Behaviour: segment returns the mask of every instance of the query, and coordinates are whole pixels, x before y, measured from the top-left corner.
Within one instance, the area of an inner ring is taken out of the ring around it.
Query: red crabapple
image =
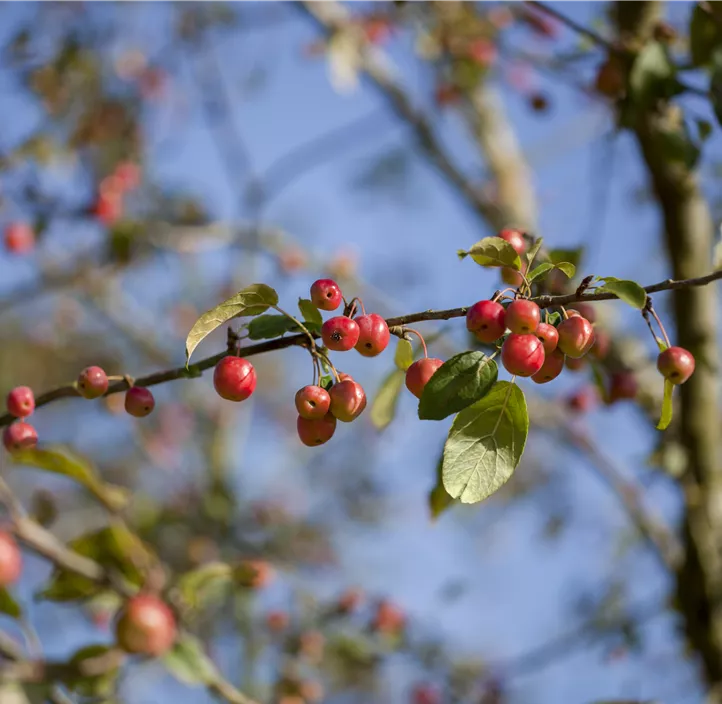
[[[140,594],[130,598],[125,605],[116,624],[116,637],[118,645],[128,653],[156,656],[162,655],[170,649],[175,641],[177,629],[175,616],[167,604],[157,597],[149,594]]]
[[[602,361],[607,357],[611,346],[611,338],[608,332],[602,329],[595,328],[595,339],[594,344],[589,353],[596,359]]]
[[[596,310],[591,303],[582,302],[578,302],[573,304],[573,309],[569,310],[568,311],[569,314],[572,310],[575,310],[582,317],[586,319],[591,323],[596,322]]]
[[[585,386],[578,390],[568,397],[567,402],[567,406],[572,410],[582,413],[586,412],[592,409],[598,399],[595,387],[591,386]]]
[[[308,446],[316,446],[324,444],[332,437],[335,432],[337,422],[335,417],[329,412],[323,418],[311,420],[299,416],[297,420],[297,432],[302,443]]]
[[[295,396],[295,406],[300,416],[306,419],[311,420],[323,418],[329,410],[331,400],[328,392],[320,386],[308,385],[299,390]]]
[[[410,704],[441,704],[442,700],[442,697],[438,688],[430,684],[418,684],[413,688],[410,700]]]
[[[330,311],[336,310],[342,302],[343,298],[341,290],[337,283],[331,279],[319,279],[313,283],[310,289],[310,297],[313,304],[321,310]]]
[[[542,342],[533,334],[510,334],[502,345],[501,354],[502,363],[510,374],[525,377],[534,376],[542,367],[545,360],[544,348]]]
[[[17,418],[24,418],[30,416],[33,412],[35,408],[35,401],[33,392],[31,388],[26,386],[19,386],[11,390],[8,394],[6,400],[7,409],[9,414]]]
[[[338,383],[331,387],[329,394],[330,396],[330,410],[334,417],[343,422],[350,422],[356,419],[363,411],[366,406],[366,396],[364,391],[360,384],[352,380],[346,380]]]
[[[574,372],[579,371],[583,369],[587,366],[588,362],[586,357],[577,358],[567,357],[565,364],[566,368]]]
[[[543,364],[539,371],[532,376],[532,380],[538,384],[543,384],[553,380],[559,376],[563,370],[565,358],[563,354],[558,350],[554,350],[548,354],[545,354],[545,359]]]
[[[272,581],[275,575],[274,570],[270,563],[264,560],[243,560],[240,564],[234,575],[234,579],[243,586],[254,589],[261,589],[269,585]]]
[[[23,421],[17,421],[8,426],[3,433],[3,444],[7,451],[12,452],[23,449],[36,447],[38,440],[37,432],[33,426]]]
[[[498,236],[508,242],[513,247],[517,254],[522,255],[526,250],[526,242],[521,231],[513,228],[505,228],[499,232]]]
[[[11,253],[16,254],[25,254],[33,250],[35,245],[35,234],[33,229],[27,223],[19,222],[12,222],[6,227],[4,235],[4,241],[6,249]]]
[[[23,563],[21,551],[17,543],[12,535],[5,531],[0,531],[0,588],[5,588],[16,582],[19,578],[22,572]]]
[[[127,413],[135,417],[144,417],[150,414],[153,410],[155,405],[155,401],[152,393],[148,388],[133,386],[126,392],[125,399],[125,409]]]
[[[506,312],[504,308],[499,302],[488,300],[483,300],[474,304],[467,310],[466,319],[466,323],[467,329],[475,335],[476,339],[483,343],[491,343],[499,339],[504,333],[506,329],[505,318]]]
[[[360,333],[359,325],[352,319],[345,316],[337,316],[326,321],[323,325],[321,330],[321,334],[324,345],[330,350],[337,351],[347,351],[355,347],[359,339]]]
[[[388,326],[383,317],[377,314],[371,313],[371,314],[359,316],[355,320],[359,328],[359,338],[354,348],[362,355],[366,357],[374,357],[384,351],[388,344],[390,339],[390,334]]]
[[[534,334],[537,338],[541,340],[545,350],[545,354],[549,354],[557,348],[559,336],[556,327],[547,323],[540,322]]]
[[[383,600],[378,603],[373,619],[373,626],[374,630],[391,635],[396,634],[403,630],[406,623],[406,617],[402,610],[390,601]]]
[[[226,400],[240,402],[249,398],[253,393],[256,387],[257,379],[255,370],[251,362],[241,357],[227,356],[219,361],[214,370],[213,381],[216,392]]]
[[[290,618],[287,612],[279,610],[269,611],[265,618],[266,625],[270,631],[276,632],[276,633],[284,631],[290,625]]]
[[[566,355],[575,359],[584,356],[589,350],[594,343],[594,330],[590,322],[579,315],[563,320],[558,327],[559,340],[558,345],[559,349]]]
[[[636,398],[638,391],[638,383],[636,377],[633,372],[626,370],[618,372],[612,374],[610,378],[609,394],[608,398],[610,404],[620,400],[632,400]]]
[[[501,278],[503,282],[509,286],[518,287],[523,283],[523,278],[522,274],[526,274],[527,269],[528,267],[526,262],[522,260],[521,270],[519,271],[511,267],[501,267]]]
[[[436,358],[422,358],[410,365],[406,371],[405,383],[408,390],[418,398],[421,398],[422,393],[425,386],[434,374],[443,363],[443,360]]]
[[[109,383],[108,378],[104,370],[97,366],[90,366],[83,370],[78,377],[77,384],[78,391],[81,396],[87,399],[94,399],[100,397],[107,391]]]
[[[98,194],[96,202],[93,209],[93,213],[102,224],[106,225],[111,225],[122,217],[123,213],[123,198],[121,193],[111,193],[107,192]]]
[[[694,371],[695,367],[695,360],[693,355],[685,349],[677,346],[671,346],[659,354],[657,361],[657,366],[658,370],[664,377],[675,385],[679,385],[684,383],[690,378]]]
[[[509,304],[506,310],[505,322],[508,329],[513,333],[525,335],[534,333],[539,325],[541,316],[539,306],[532,301],[522,299],[518,299]]]

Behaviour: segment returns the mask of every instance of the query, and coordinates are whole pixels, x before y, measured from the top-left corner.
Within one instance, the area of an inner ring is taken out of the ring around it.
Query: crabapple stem
[[[419,339],[421,343],[424,353],[424,357],[426,358],[428,357],[427,348],[425,341],[421,333],[414,329],[408,328],[404,328],[405,332],[415,334]]]
[[[290,314],[277,305],[271,306],[280,313],[288,318],[297,325],[302,332],[307,336],[310,342],[312,348],[315,348],[316,346],[315,340],[313,336],[301,321],[300,321],[294,316]]]
[[[671,344],[665,328],[661,320],[651,304],[649,308],[652,315],[656,321],[659,326],[661,332],[663,336],[664,340],[668,347],[671,347]]]

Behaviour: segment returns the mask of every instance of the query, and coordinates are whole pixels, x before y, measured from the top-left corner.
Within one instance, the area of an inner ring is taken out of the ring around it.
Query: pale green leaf
[[[674,384],[665,378],[664,385],[664,393],[661,417],[657,427],[660,430],[664,430],[668,427],[672,420],[673,414],[673,396]]]
[[[179,680],[187,684],[209,684],[218,679],[218,672],[214,664],[204,651],[202,645],[198,639],[189,634],[183,634],[178,637],[172,649],[163,656],[162,660],[168,670]]]
[[[436,472],[436,483],[429,493],[428,498],[428,504],[432,520],[436,520],[441,514],[454,503],[454,499],[450,496],[444,487],[442,475],[443,452],[437,463]]]
[[[526,275],[527,279],[530,283],[538,278],[543,276],[554,268],[553,264],[546,262],[538,265]]]
[[[414,356],[412,343],[405,339],[399,339],[395,353],[394,361],[398,369],[405,371],[414,362]]]
[[[394,419],[399,398],[400,393],[404,386],[405,374],[402,370],[393,369],[385,378],[371,405],[370,414],[371,421],[375,428],[379,430],[385,429]]]
[[[519,256],[512,246],[505,240],[499,237],[488,237],[479,241],[472,246],[468,252],[463,252],[465,256],[468,255],[478,264],[485,267],[510,267],[516,270],[520,270],[521,266],[521,261]],[[462,252],[459,252],[460,257]]]
[[[536,240],[529,250],[526,253],[526,257],[529,268],[534,261],[537,255],[543,244],[543,238],[536,238]]]
[[[282,336],[285,333],[299,330],[298,326],[291,319],[284,315],[280,314],[263,314],[254,318],[248,325],[248,335],[249,339],[254,340],[271,339]]]
[[[566,278],[572,279],[576,273],[576,269],[575,265],[569,262],[559,262],[554,265],[556,269],[560,270],[568,277]]]
[[[179,578],[176,587],[181,598],[190,609],[204,609],[219,599],[232,582],[232,569],[228,564],[220,562],[212,562],[203,565],[194,570],[183,575]]]
[[[608,277],[604,279],[605,283],[603,287],[597,290],[601,292],[611,293],[615,295],[621,300],[638,309],[643,309],[646,303],[647,295],[643,288],[637,282],[626,280],[619,280],[613,277]]]
[[[308,299],[299,298],[298,303],[299,310],[305,323],[308,322],[320,326],[323,324],[323,318],[318,308]]]

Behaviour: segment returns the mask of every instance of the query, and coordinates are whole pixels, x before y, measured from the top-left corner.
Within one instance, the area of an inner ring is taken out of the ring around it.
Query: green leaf
[[[597,290],[601,292],[614,294],[621,300],[638,309],[643,309],[646,303],[647,295],[643,288],[637,282],[626,280],[619,280],[613,277],[609,277],[602,279],[605,281],[605,285]]]
[[[214,664],[205,653],[199,640],[190,634],[183,634],[177,639],[173,648],[163,656],[162,660],[168,670],[180,681],[187,684],[208,684],[214,682],[218,677],[218,673]]]
[[[428,500],[429,507],[432,520],[436,520],[444,511],[454,503],[454,499],[450,496],[444,487],[442,475],[443,452],[437,463],[436,472],[436,483],[429,493]]]
[[[34,448],[21,450],[13,453],[12,460],[17,464],[34,467],[71,478],[86,488],[102,503],[112,511],[120,510],[126,506],[130,497],[130,492],[126,489],[103,482],[94,469],[87,461],[65,449],[40,449]]]
[[[299,298],[298,303],[298,307],[304,321],[304,322],[311,323],[321,326],[323,323],[323,318],[318,308],[308,299]]]
[[[211,562],[183,575],[179,578],[176,586],[179,596],[190,609],[202,610],[210,606],[214,603],[218,603],[232,583],[232,570],[229,564],[218,562]]]
[[[525,256],[527,260],[528,266],[531,266],[543,244],[543,238],[538,237],[532,246],[527,252]]]
[[[0,590],[0,613],[4,614],[13,618],[19,618],[21,615],[21,608],[7,589],[3,587]]]
[[[499,489],[511,476],[521,459],[528,434],[529,422],[525,399],[522,392],[516,385],[509,382],[498,382],[482,400],[458,414],[453,423],[444,446],[442,472],[444,487],[453,498],[458,498],[464,503],[473,503],[483,500]]]
[[[576,269],[575,265],[569,262],[559,262],[554,265],[556,269],[560,270],[568,277],[566,278],[572,279],[576,273]]]
[[[486,267],[510,267],[517,270],[521,269],[521,261],[518,254],[508,242],[499,237],[487,237],[474,244],[468,252],[462,254],[470,256],[478,265]],[[463,252],[459,252],[460,257]]]
[[[562,319],[562,315],[558,312],[550,313],[546,321],[550,325],[556,326],[560,323]]]
[[[695,121],[700,141],[703,142],[707,140],[711,136],[713,129],[712,124],[707,120],[700,118],[696,118]]]
[[[193,326],[186,339],[186,365],[190,360],[192,353],[204,338],[227,321],[237,317],[246,316],[255,316],[265,312],[271,306],[278,305],[278,295],[274,289],[264,284],[252,284],[212,309],[202,315]]]
[[[548,259],[554,264],[566,262],[572,263],[576,267],[578,267],[584,254],[584,247],[580,247],[575,249],[554,249],[548,252]]]
[[[701,3],[695,3],[690,23],[689,34],[689,46],[692,63],[696,66],[704,66],[710,62],[715,48],[722,38],[716,22],[712,14],[704,9]]]
[[[497,380],[498,370],[495,361],[478,351],[468,351],[456,355],[445,362],[434,374],[424,388],[419,404],[418,415],[421,420],[440,420],[460,411],[483,398],[491,389]]]
[[[405,371],[410,367],[414,360],[414,354],[411,342],[405,339],[399,339],[395,353],[394,361],[398,369]]]
[[[531,272],[527,273],[527,279],[530,283],[536,279],[542,277],[554,268],[553,264],[546,262],[540,264],[534,268]]]
[[[662,42],[652,41],[644,46],[635,59],[630,75],[630,96],[635,104],[645,106],[658,99],[670,98],[680,92],[680,87],[676,77],[676,69],[669,55],[667,47]]]
[[[333,385],[334,379],[332,375],[325,375],[320,378],[319,382],[319,386],[328,391]]]
[[[95,675],[75,676],[64,680],[70,689],[84,697],[103,698],[112,696],[116,690],[117,678],[119,673],[120,659],[115,656],[117,651],[106,645],[91,645],[82,648],[74,654],[70,660],[71,664],[76,665],[82,674],[83,666],[100,666],[101,674]],[[98,659],[99,663],[84,662]],[[108,666],[105,659],[110,659],[109,664],[115,666]]]
[[[394,369],[384,379],[371,405],[370,414],[371,421],[374,427],[378,430],[383,430],[392,422],[395,416],[400,393],[403,388],[405,379],[405,374],[402,370]]]
[[[664,430],[668,427],[672,420],[673,414],[673,396],[674,384],[665,378],[664,385],[664,393],[661,417],[657,427],[660,430]]]
[[[3,704],[47,704],[51,695],[52,685],[44,683],[29,683],[21,685],[15,682],[5,682],[0,684],[0,701]]]
[[[280,314],[265,314],[255,317],[248,325],[248,337],[253,340],[270,339],[279,337],[288,332],[297,331],[298,327],[291,319],[284,315]]]

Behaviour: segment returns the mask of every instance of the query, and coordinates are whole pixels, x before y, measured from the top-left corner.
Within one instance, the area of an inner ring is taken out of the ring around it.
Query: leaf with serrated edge
[[[464,503],[473,503],[483,500],[499,489],[511,476],[522,456],[528,433],[529,421],[524,394],[516,385],[509,382],[498,382],[483,399],[458,414],[454,420],[444,447],[442,473],[445,490],[454,498],[458,498]]]
[[[187,684],[207,684],[217,680],[218,674],[215,665],[205,653],[199,640],[189,634],[182,634],[177,639],[172,649],[163,656],[162,660],[169,671],[179,680]]]
[[[498,369],[495,362],[480,351],[468,351],[456,355],[445,362],[434,374],[425,386],[420,399],[418,411],[419,418],[423,420],[440,420],[460,411],[483,398],[492,388],[497,379]]]
[[[410,367],[414,360],[414,356],[412,344],[407,340],[400,338],[395,351],[394,361],[398,369],[404,371]]]
[[[401,391],[404,385],[405,375],[403,371],[398,369],[393,369],[384,380],[371,405],[370,414],[371,421],[374,427],[378,430],[383,430],[393,421]]]
[[[299,310],[301,313],[304,322],[314,323],[320,326],[323,324],[323,318],[318,308],[308,299],[299,298],[298,303]]]
[[[605,285],[597,292],[613,293],[621,300],[635,308],[640,309],[644,308],[646,301],[647,295],[643,288],[636,282],[627,280],[619,280],[611,277],[605,279]]]
[[[510,267],[516,270],[520,270],[521,266],[521,261],[519,256],[512,246],[505,240],[499,237],[488,237],[479,241],[472,246],[467,254],[478,264],[485,267]]]
[[[672,420],[673,414],[673,396],[674,384],[665,378],[664,387],[664,393],[661,417],[657,427],[660,430],[664,430],[668,427]]]
[[[227,321],[237,317],[261,315],[270,307],[278,304],[278,295],[274,289],[264,284],[252,284],[212,309],[202,315],[193,326],[186,339],[186,365],[190,360],[192,353],[204,338]]]

